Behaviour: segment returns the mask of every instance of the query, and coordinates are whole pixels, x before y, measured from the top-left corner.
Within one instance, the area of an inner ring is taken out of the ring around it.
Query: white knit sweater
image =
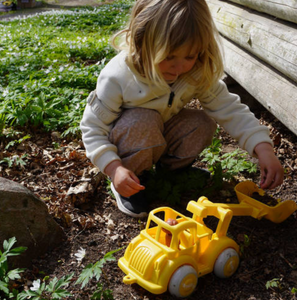
[[[200,93],[196,86],[189,84],[186,77],[179,78],[171,87],[169,85],[163,88],[152,85],[136,71],[134,67],[127,64],[125,52],[121,52],[111,60],[101,72],[98,78],[96,92],[91,93],[88,100],[80,126],[87,156],[102,172],[109,163],[115,160],[120,160],[118,155],[116,146],[110,143],[108,136],[112,128],[114,121],[120,116],[122,109],[127,109],[137,107],[153,109],[159,112],[165,122],[175,115],[188,103]],[[250,155],[254,155],[254,148],[258,143],[265,142],[272,143],[269,137],[269,131],[267,127],[260,125],[258,121],[246,105],[242,104],[238,95],[229,93],[225,84],[223,81],[219,81],[206,93],[198,98],[205,112],[229,132],[230,135],[238,141],[241,148],[247,151]],[[188,75],[195,77],[198,73],[192,72]]]

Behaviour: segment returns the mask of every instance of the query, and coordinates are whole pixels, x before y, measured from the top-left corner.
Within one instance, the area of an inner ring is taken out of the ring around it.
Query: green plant
[[[60,148],[60,144],[57,142],[52,142],[53,148],[55,149],[59,149]]]
[[[13,166],[14,165],[22,168],[28,163],[25,160],[25,159],[27,156],[27,154],[24,154],[20,157],[19,155],[15,155],[11,157],[7,157],[3,158],[0,162],[0,164],[5,163],[7,164],[9,168]]]
[[[292,288],[291,291],[291,293],[296,294],[297,292],[297,288]]]
[[[113,254],[121,250],[122,249],[119,249],[108,252],[103,258],[94,264],[88,264],[83,270],[76,282],[76,284],[81,284],[81,289],[82,289],[88,284],[91,279],[95,277],[97,281],[99,281],[102,273],[103,271],[103,266],[106,262],[110,261],[114,261],[116,260]]]
[[[100,299],[109,300],[107,299],[113,300],[114,298],[112,294],[112,291],[108,289],[106,290],[104,290],[103,285],[101,283],[97,283],[97,287],[95,292],[93,294],[91,298],[91,299],[102,300]]]
[[[13,159],[9,157],[7,157],[3,158],[1,161],[0,159],[0,164],[4,164],[3,163],[8,165],[9,168],[12,167],[14,160]]]
[[[216,137],[217,135],[213,138],[212,144],[201,152],[200,156],[202,157],[202,161],[207,163],[207,166],[210,172],[211,171],[213,175],[217,172],[221,172],[220,177],[229,181],[236,175],[238,175],[238,173],[246,171],[250,173],[255,173],[257,170],[257,165],[250,161],[247,153],[239,149],[233,151],[228,153],[222,154],[222,144],[220,140]],[[218,134],[219,129],[216,133]]]
[[[75,136],[80,135],[79,124],[85,107],[87,95],[95,88],[98,75],[107,62],[116,54],[109,44],[109,39],[111,34],[122,27],[128,16],[129,10],[132,4],[128,1],[120,1],[94,8],[84,8],[51,12],[24,19],[16,18],[12,21],[0,22],[0,49],[1,53],[0,68],[0,135],[5,128],[24,126],[42,129],[47,131],[60,130],[64,135]]]
[[[0,114],[0,137],[3,133],[3,131],[5,127],[6,117],[4,114]]]
[[[224,180],[230,181],[234,176],[241,172],[247,171],[250,173],[257,171],[257,166],[248,160],[248,155],[244,152],[238,149],[229,153],[222,154],[222,142],[215,136],[212,141],[212,144],[201,153],[202,161],[207,163],[207,168],[212,174],[211,179],[207,172],[199,172],[192,168],[186,168],[181,171],[174,171],[174,172],[164,169],[159,170],[153,168],[150,172],[149,178],[147,182],[145,192],[148,199],[152,200],[156,198],[166,201],[173,205],[180,202],[182,195],[188,194],[190,197],[195,198],[200,194],[208,195],[214,191],[221,189]],[[218,128],[217,135],[219,130]]]
[[[56,277],[53,279],[47,284],[45,282],[41,283],[40,279],[34,281],[33,283],[33,287],[30,288],[30,290],[24,291],[18,294],[17,300],[22,300],[27,299],[38,300],[38,299],[42,300],[53,299],[51,300],[63,299],[66,297],[72,296],[70,295],[72,294],[61,287],[68,286],[73,276],[73,272],[72,274],[65,276],[63,276],[59,281]]]
[[[196,168],[185,168],[180,170],[172,171],[165,168],[160,168],[156,167],[155,170],[153,167],[147,176],[147,180],[145,192],[148,200],[160,199],[169,203],[173,205],[180,202],[182,195],[187,195],[192,198],[196,198],[200,194],[207,184],[208,179],[210,178],[210,174],[206,171]]]
[[[13,246],[17,241],[15,237],[8,239],[8,241],[4,239],[3,246],[3,251],[0,250],[0,297],[1,295],[1,290],[4,295],[10,299],[14,299],[17,294],[16,290],[12,288],[11,282],[15,280],[16,279],[20,279],[20,273],[24,272],[25,269],[18,268],[11,270],[9,270],[8,259],[9,258],[7,257],[20,255],[22,253],[27,249],[26,247],[22,247],[12,248]],[[2,299],[1,296],[0,299]]]
[[[10,256],[14,256],[19,255],[24,252],[27,248],[23,247],[12,248],[16,242],[16,238],[14,237],[3,242],[3,251],[0,250],[0,299],[3,300],[9,299],[22,300],[28,299],[35,300],[54,300],[65,299],[65,297],[70,297],[73,295],[65,289],[72,281],[73,273],[66,275],[59,279],[56,277],[49,281],[49,276],[45,276],[43,280],[38,279],[33,282],[33,286],[28,290],[22,291],[20,292],[12,287],[13,281],[21,278],[20,274],[26,270],[20,268],[9,270],[7,258]],[[113,254],[122,249],[111,251],[104,255],[102,259],[94,264],[90,264],[86,267],[83,270],[75,284],[81,284],[81,290],[88,284],[91,279],[95,277],[97,281],[99,281],[103,271],[102,269],[105,263],[116,260]],[[97,287],[91,298],[92,299],[113,299],[112,292],[108,289],[104,289],[102,284],[98,282]],[[86,252],[82,247],[75,255],[79,263],[84,259]]]
[[[240,245],[240,253],[243,254],[246,248],[249,247],[251,242],[249,236],[245,234],[243,236],[243,241]]]
[[[274,278],[274,279],[267,281],[265,287],[267,288],[265,289],[274,288],[280,288],[280,279],[278,278]]]
[[[25,140],[31,138],[31,136],[29,135],[27,135],[17,140],[12,140],[14,141],[9,142],[5,148],[6,150],[10,148],[10,147],[15,145],[16,144],[20,144]]]

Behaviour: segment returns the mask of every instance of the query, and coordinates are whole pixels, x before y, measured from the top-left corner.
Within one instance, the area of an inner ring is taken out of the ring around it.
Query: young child
[[[145,187],[141,181],[141,174],[158,162],[158,166],[173,170],[184,168],[190,166],[199,153],[211,143],[216,127],[216,122],[225,128],[249,154],[258,158],[261,171],[261,187],[273,189],[283,182],[283,168],[274,153],[268,130],[265,126],[261,126],[255,117],[236,95],[229,93],[224,83],[220,79],[223,73],[223,64],[217,40],[217,34],[207,5],[204,0],[137,0],[133,9],[128,27],[117,34],[114,40],[123,37],[123,45],[116,47],[122,51],[112,59],[101,72],[97,82],[97,89],[89,95],[81,125],[83,140],[87,155],[94,164],[112,180],[111,187],[121,211],[133,217],[143,217],[147,215],[147,204],[143,195]],[[183,107],[194,98],[198,98],[204,110],[187,109]]]

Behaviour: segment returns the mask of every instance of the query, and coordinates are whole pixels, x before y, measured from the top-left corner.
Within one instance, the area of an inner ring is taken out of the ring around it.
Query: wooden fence
[[[230,1],[210,0],[206,0],[209,6],[217,28],[222,36],[222,41],[224,48],[225,71],[241,85],[268,110],[273,114],[297,136],[297,0],[234,0]]]

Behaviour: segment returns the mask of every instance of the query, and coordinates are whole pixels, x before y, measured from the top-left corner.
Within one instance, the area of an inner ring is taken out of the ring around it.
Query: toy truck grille
[[[138,247],[137,249],[136,247],[134,254],[131,259],[129,264],[130,268],[139,273],[140,273],[141,276],[143,276],[152,258],[151,250],[146,247]]]

